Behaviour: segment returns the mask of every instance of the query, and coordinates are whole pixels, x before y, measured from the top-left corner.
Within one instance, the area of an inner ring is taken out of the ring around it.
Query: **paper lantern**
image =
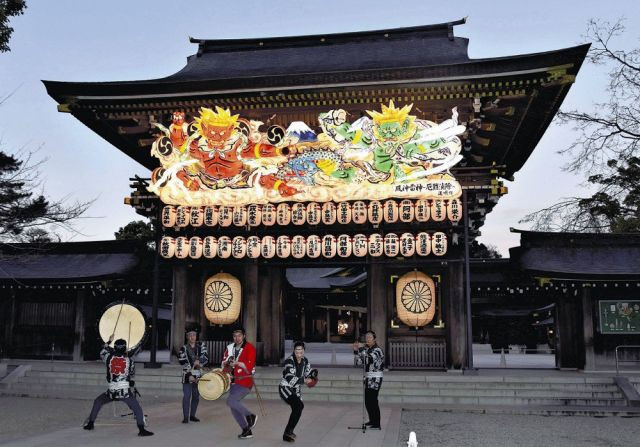
[[[252,204],[247,207],[247,221],[248,225],[253,227],[261,224],[262,218],[262,207],[256,204]]]
[[[307,223],[310,225],[317,225],[321,222],[322,218],[322,207],[318,203],[312,202],[307,205],[306,212]]]
[[[267,226],[271,226],[275,224],[276,220],[276,209],[275,205],[269,203],[264,205],[262,209],[262,221],[263,225]]]
[[[416,245],[415,249],[417,254],[420,256],[428,256],[431,251],[431,239],[429,234],[425,232],[421,232],[416,235]]]
[[[380,201],[375,200],[369,202],[368,209],[368,219],[370,223],[374,224],[378,224],[382,221],[383,217],[383,207]]]
[[[322,239],[322,255],[326,258],[333,258],[336,253],[336,241],[335,236],[331,235],[325,235]]]
[[[242,291],[240,281],[232,275],[225,273],[219,273],[207,279],[205,283],[204,292],[204,308],[205,316],[212,324],[229,324],[233,323],[238,319],[240,312],[242,300]]]
[[[379,233],[374,233],[369,236],[368,243],[368,251],[370,256],[374,257],[378,257],[382,255],[384,251],[383,237]]]
[[[322,220],[323,224],[327,225],[331,225],[335,223],[336,219],[336,207],[335,203],[331,202],[325,202],[322,207]]]
[[[311,235],[306,238],[306,252],[308,257],[314,259],[320,256],[322,251],[321,249],[322,241],[320,237],[316,235]]]
[[[257,236],[249,236],[247,239],[247,256],[252,259],[259,258],[261,253],[261,239]]]
[[[351,204],[347,202],[340,202],[337,206],[336,215],[336,219],[338,223],[343,224],[347,224],[351,222],[352,215],[351,214]]]
[[[163,236],[160,242],[160,255],[165,258],[172,258],[175,253],[175,239],[171,237],[167,236]]]
[[[203,253],[204,257],[209,259],[213,258],[217,256],[217,250],[218,244],[217,239],[213,236],[208,236],[203,239]]]
[[[288,258],[291,254],[291,241],[289,237],[290,236],[282,235],[277,238],[276,243],[276,255],[280,258]]]
[[[276,212],[276,221],[278,225],[284,226],[288,225],[291,221],[291,206],[287,203],[281,203],[277,205]]]
[[[268,259],[272,258],[275,254],[275,249],[276,245],[275,240],[272,236],[266,236],[261,239],[261,253],[262,257]]]
[[[204,210],[204,224],[207,226],[213,226],[217,225],[218,221],[218,208],[215,206],[206,206]]]
[[[181,237],[176,238],[175,251],[175,256],[179,259],[184,259],[188,257],[189,251],[189,242],[187,238],[183,236],[179,236]]]
[[[399,239],[396,233],[389,233],[384,236],[384,252],[386,256],[393,257],[397,256],[399,252]]]
[[[246,239],[242,236],[235,236],[232,241],[231,248],[232,256],[237,259],[245,258],[246,254],[247,248],[247,243]]]
[[[415,208],[415,217],[418,222],[427,222],[430,217],[430,210],[429,201],[425,199],[421,199],[416,201]]]
[[[204,211],[203,207],[192,207],[190,210],[190,222],[191,226],[195,227],[199,227],[202,226],[204,219]]]
[[[218,211],[218,224],[222,227],[227,227],[231,225],[233,221],[233,207],[226,205],[224,206],[220,206]]]
[[[233,209],[232,218],[233,224],[236,226],[245,226],[247,222],[247,208],[244,206],[235,206]]]
[[[368,249],[367,236],[363,234],[355,234],[352,240],[352,252],[354,256],[359,257],[364,257],[368,254]]]
[[[446,217],[446,209],[442,200],[432,200],[430,206],[430,212],[432,220],[438,222],[444,221]]]
[[[336,244],[337,244],[337,253],[339,257],[343,257],[345,258],[351,256],[352,252],[352,248],[351,237],[346,234],[342,234],[338,236]]]
[[[408,199],[400,201],[399,210],[399,220],[406,223],[414,221],[414,205],[412,201]]]
[[[459,222],[462,217],[462,205],[460,199],[450,199],[446,207],[447,215],[450,221],[455,222]]]
[[[445,233],[441,232],[434,232],[431,238],[431,250],[434,255],[438,256],[442,256],[446,254],[447,250],[447,237]]]
[[[435,315],[436,303],[436,291],[434,281],[427,275],[421,272],[414,271],[401,276],[398,280],[396,286],[396,309],[398,317],[404,324],[413,327],[421,327],[426,325],[432,321]]]
[[[400,237],[399,241],[400,249],[400,254],[405,257],[410,257],[414,255],[415,251],[415,245],[416,243],[414,235],[411,233],[403,233]]]
[[[189,224],[190,212],[190,208],[187,206],[178,206],[176,209],[176,226],[181,227],[185,227]]]
[[[393,223],[397,222],[398,218],[398,206],[396,200],[388,200],[384,202],[383,209],[383,218],[385,222],[389,223]]]
[[[218,240],[218,247],[217,254],[219,258],[225,259],[230,257],[232,249],[231,244],[231,239],[227,236],[221,236]]]
[[[306,245],[305,238],[300,235],[295,235],[291,240],[291,256],[297,259],[303,258],[306,253]]]
[[[162,225],[165,227],[173,227],[176,222],[176,210],[174,206],[168,205],[163,208],[161,216]]]
[[[197,259],[202,257],[203,247],[203,240],[199,237],[195,236],[189,239],[189,252],[188,254],[190,258]]]
[[[302,203],[294,203],[291,208],[291,220],[294,225],[301,225],[305,224],[306,220],[306,206]]]
[[[364,201],[355,201],[352,206],[352,219],[354,223],[359,224],[364,224],[367,220],[367,207]]]

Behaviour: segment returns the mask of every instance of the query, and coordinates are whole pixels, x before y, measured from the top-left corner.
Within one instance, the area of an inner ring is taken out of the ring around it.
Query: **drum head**
[[[225,393],[229,391],[231,383],[231,379],[229,375],[221,369],[220,368],[216,368],[211,371],[212,373],[217,374],[222,378],[224,384],[224,388],[223,393]]]
[[[202,377],[198,382],[198,390],[200,394],[204,399],[209,400],[216,400],[221,397],[224,392],[225,385],[223,380],[221,376],[213,372],[210,372],[202,376]]]
[[[106,343],[111,335],[114,334],[110,347],[117,339],[124,339],[127,343],[128,352],[134,349],[143,341],[146,331],[146,322],[144,316],[140,310],[130,304],[114,303],[107,308],[101,317],[98,324],[98,329],[102,340]]]

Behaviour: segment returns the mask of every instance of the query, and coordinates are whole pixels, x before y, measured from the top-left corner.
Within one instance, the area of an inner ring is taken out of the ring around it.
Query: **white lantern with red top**
[[[351,204],[348,202],[340,202],[337,206],[337,215],[336,219],[338,223],[343,224],[347,224],[351,222],[352,215],[351,214]]]
[[[189,251],[189,242],[187,238],[182,236],[176,238],[175,253],[176,258],[180,259],[184,259],[188,257]]]
[[[368,215],[368,219],[370,223],[375,224],[379,224],[383,219],[383,215],[384,211],[383,206],[380,201],[374,200],[369,202],[367,211]]]
[[[306,222],[306,208],[305,204],[301,203],[295,203],[291,208],[291,220],[294,225],[304,225]]]
[[[352,245],[352,252],[354,256],[359,257],[365,257],[368,253],[368,243],[367,236],[363,234],[357,234],[353,236]]]
[[[278,225],[284,226],[288,225],[291,221],[291,206],[287,203],[281,203],[277,205],[276,212],[276,221]]]
[[[176,222],[176,210],[174,206],[168,205],[163,208],[161,217],[162,225],[165,227],[171,227],[175,226]]]
[[[298,235],[294,235],[291,240],[291,255],[293,258],[300,259],[304,257],[306,253],[306,244],[304,236]]]
[[[352,252],[352,248],[351,237],[346,234],[340,234],[337,239],[337,256],[345,258],[351,256]]]
[[[171,237],[167,236],[163,236],[160,243],[160,255],[164,258],[172,258],[175,253],[175,239]]]
[[[400,237],[400,254],[405,257],[410,257],[414,255],[415,251],[415,236],[411,233],[403,233]]]
[[[381,256],[384,252],[384,244],[382,234],[374,233],[369,236],[368,243],[368,249],[369,255],[373,257],[377,257]]]
[[[432,200],[431,202],[430,209],[431,219],[436,222],[440,222],[445,220],[446,216],[446,208],[442,200]]]
[[[233,210],[232,219],[234,225],[237,226],[245,226],[247,222],[247,208],[244,206],[235,206]]]
[[[261,205],[256,204],[252,204],[247,207],[247,221],[248,225],[252,227],[259,226],[262,220],[262,209]]]
[[[291,253],[291,241],[288,235],[282,235],[277,238],[276,243],[276,255],[280,258],[288,258]]]
[[[384,236],[384,252],[386,256],[393,257],[397,256],[399,252],[399,239],[396,233],[389,233]]]
[[[322,252],[322,241],[320,237],[316,235],[309,235],[306,240],[306,252],[308,257],[314,259],[320,256]]]
[[[246,239],[242,236],[237,236],[232,239],[231,250],[232,256],[237,259],[245,258],[247,249],[247,244]]]
[[[189,243],[189,257],[194,259],[198,259],[202,257],[203,245],[203,240],[199,237],[195,236],[190,238]]]
[[[441,232],[434,232],[431,238],[431,250],[434,255],[438,256],[442,256],[446,254],[447,250],[447,237],[445,233]]]
[[[325,235],[322,239],[322,253],[323,257],[328,258],[333,258],[336,253],[336,240],[335,236],[331,235]]]
[[[398,203],[394,200],[385,200],[383,207],[383,218],[385,222],[389,223],[393,223],[397,222],[398,218]]]
[[[204,208],[202,207],[191,207],[190,212],[190,222],[191,226],[195,227],[199,227],[202,226],[204,219]]]
[[[364,224],[367,220],[367,206],[365,202],[361,201],[355,201],[352,206],[352,219],[354,223],[359,224]]]
[[[183,228],[184,227],[188,226],[190,219],[190,207],[186,206],[178,206],[176,209],[176,226]]]
[[[215,206],[206,206],[204,210],[204,224],[209,227],[217,225],[218,221],[218,208]]]
[[[400,202],[399,209],[399,218],[401,222],[408,223],[414,221],[414,205],[412,201],[408,199],[405,199]]]
[[[269,259],[274,257],[275,253],[276,244],[275,240],[273,236],[266,236],[261,239],[261,256],[264,258]]]
[[[431,252],[431,239],[429,234],[425,232],[421,232],[416,235],[416,245],[415,249],[417,254],[420,256],[428,256]]]
[[[262,206],[262,221],[263,225],[268,226],[273,226],[276,222],[276,208],[274,204],[269,203]]]
[[[336,219],[337,212],[336,210],[336,206],[334,202],[325,202],[322,206],[322,220],[323,224],[327,225],[331,225],[335,223]]]
[[[321,222],[322,218],[322,208],[317,202],[312,202],[307,205],[306,212],[307,223],[310,225],[317,225]]]
[[[446,208],[448,217],[451,222],[459,222],[462,217],[462,205],[460,199],[449,199],[448,203]]]
[[[419,222],[427,222],[430,217],[430,207],[428,199],[420,199],[416,201],[415,208],[415,219]]]
[[[218,224],[222,227],[227,227],[231,225],[233,221],[233,206],[225,205],[220,207],[219,206],[218,220]]]
[[[206,236],[203,240],[203,253],[204,257],[209,259],[213,258],[217,256],[217,249],[218,245],[217,240],[214,236]]]
[[[252,259],[260,258],[261,248],[261,239],[257,236],[249,236],[247,239],[247,256]]]
[[[229,236],[221,236],[218,240],[218,247],[217,254],[219,258],[226,259],[231,256],[232,248],[232,242]]]

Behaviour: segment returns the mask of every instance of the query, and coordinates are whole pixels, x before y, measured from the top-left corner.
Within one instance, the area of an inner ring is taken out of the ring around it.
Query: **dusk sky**
[[[588,19],[595,18],[612,21],[625,16],[627,31],[614,45],[627,49],[639,46],[640,8],[637,1],[487,1],[483,2],[381,1],[319,1],[297,0],[259,1],[134,1],[84,2],[65,0],[28,0],[25,14],[10,21],[15,30],[10,42],[11,52],[0,54],[0,98],[14,92],[0,107],[0,138],[3,152],[13,152],[22,147],[33,150],[40,148],[38,156],[47,160],[42,169],[46,193],[53,198],[68,196],[70,201],[97,199],[86,215],[76,226],[81,234],[64,234],[65,240],[91,240],[112,239],[115,230],[138,217],[122,200],[130,193],[128,178],[136,174],[147,178],[150,173],[68,114],[57,113],[55,101],[47,95],[41,80],[76,81],[112,81],[160,78],[176,72],[197,49],[187,38],[243,38],[343,32],[423,25],[468,18],[467,24],[455,27],[455,35],[470,38],[469,53],[471,58],[497,57],[554,50],[583,43]],[[555,152],[567,147],[575,137],[570,128],[552,125],[513,182],[508,182],[509,192],[488,217],[480,241],[496,245],[505,256],[509,247],[518,245],[519,235],[509,233],[509,227],[527,228],[517,222],[527,213],[553,203],[561,197],[584,194],[581,185],[583,178],[562,172],[561,167],[566,161]],[[591,110],[594,103],[605,101],[606,68],[584,64],[563,105],[563,109]]]

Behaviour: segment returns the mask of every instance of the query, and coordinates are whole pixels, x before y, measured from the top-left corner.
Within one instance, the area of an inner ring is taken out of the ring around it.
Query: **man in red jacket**
[[[253,385],[253,381],[252,376],[255,371],[256,351],[254,346],[245,339],[245,330],[241,328],[233,331],[233,341],[235,342],[228,345],[223,357],[222,365],[223,369],[230,371],[232,382],[229,394],[227,400],[227,404],[230,408],[233,416],[242,429],[242,433],[237,436],[241,439],[247,439],[253,437],[251,429],[255,426],[258,417],[250,411],[243,405],[241,401],[250,391]]]

